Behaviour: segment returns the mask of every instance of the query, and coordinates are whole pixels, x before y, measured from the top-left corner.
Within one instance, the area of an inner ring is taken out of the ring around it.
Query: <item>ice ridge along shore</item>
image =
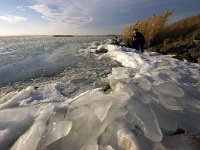
[[[12,92],[1,98],[1,100],[6,102],[0,105],[0,149],[23,150],[80,150],[168,150],[172,149],[181,150],[196,150],[200,149],[200,117],[200,101],[199,97],[200,93],[200,69],[199,65],[180,61],[167,56],[156,53],[142,53],[138,52],[133,49],[114,45],[105,42],[103,43],[93,43],[88,49],[80,51],[88,54],[105,48],[109,51],[104,54],[96,54],[99,60],[105,57],[109,57],[121,63],[123,67],[113,68],[112,72],[106,79],[111,88],[109,92],[104,92],[100,89],[96,89],[88,91],[72,99],[67,98],[60,93],[58,88],[60,83],[49,84],[39,88],[29,87],[19,92]],[[186,134],[179,134],[181,129]]]

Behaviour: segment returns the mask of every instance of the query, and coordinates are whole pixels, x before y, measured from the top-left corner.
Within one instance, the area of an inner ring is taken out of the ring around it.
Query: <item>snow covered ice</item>
[[[0,106],[0,149],[23,150],[80,150],[164,150],[175,149],[194,150],[200,149],[200,121],[199,117],[200,113],[200,65],[179,61],[167,56],[152,52],[148,52],[141,53],[133,49],[117,46],[104,42],[101,44],[95,41],[88,49],[82,50],[88,54],[88,51],[92,53],[101,48],[109,50],[104,54],[94,54],[100,59],[109,57],[122,64],[123,67],[113,68],[111,73],[104,79],[110,86],[110,92],[105,92],[100,88],[89,90],[72,98],[65,97],[62,92],[69,86],[62,86],[63,83],[50,83],[38,89],[31,86],[18,92],[11,92],[0,99],[4,101]],[[178,129],[182,129],[188,133],[184,134],[177,133]],[[62,91],[58,88],[62,87]]]

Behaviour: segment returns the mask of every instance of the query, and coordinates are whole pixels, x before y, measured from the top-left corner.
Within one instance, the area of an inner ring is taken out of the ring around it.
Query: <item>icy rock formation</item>
[[[98,45],[96,52],[97,54],[102,53],[107,53],[109,51],[106,49],[101,45],[99,47]]]

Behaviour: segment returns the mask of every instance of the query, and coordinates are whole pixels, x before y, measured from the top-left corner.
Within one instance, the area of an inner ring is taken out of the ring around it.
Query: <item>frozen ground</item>
[[[68,98],[63,92],[69,88],[68,83],[50,83],[38,88],[31,86],[19,92],[11,92],[0,99],[5,102],[0,105],[0,149],[23,150],[116,150],[195,150],[200,150],[200,116],[200,69],[199,65],[180,61],[174,59],[169,56],[160,55],[157,53],[141,53],[129,48],[121,47],[105,43],[98,46],[98,43],[93,43],[88,49],[79,51],[88,55],[91,53],[104,48],[109,52],[105,54],[98,54],[99,61],[108,57],[120,62],[124,67],[112,68],[112,73],[105,79],[111,87],[103,90],[99,88],[87,91],[72,98]],[[186,132],[180,135],[180,131]]]

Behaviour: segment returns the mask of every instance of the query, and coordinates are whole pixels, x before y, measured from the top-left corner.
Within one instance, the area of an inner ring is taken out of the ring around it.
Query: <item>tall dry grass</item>
[[[164,32],[163,30],[164,37],[165,39],[169,39],[173,41],[180,40],[182,40],[186,38],[193,39],[197,38],[200,33],[200,15],[196,15],[196,16],[189,17],[181,20],[172,24],[170,24],[166,26]]]
[[[164,29],[166,23],[168,19],[172,14],[172,13],[170,10],[159,15],[155,15],[151,17],[148,19],[142,21],[138,21],[135,23],[130,25],[126,25],[123,32],[122,36],[122,40],[125,42],[130,44],[132,42],[133,30],[133,29],[137,28],[139,31],[143,33],[146,40],[146,44],[148,48],[154,44],[159,43],[161,39],[160,35],[163,35],[161,34]]]

